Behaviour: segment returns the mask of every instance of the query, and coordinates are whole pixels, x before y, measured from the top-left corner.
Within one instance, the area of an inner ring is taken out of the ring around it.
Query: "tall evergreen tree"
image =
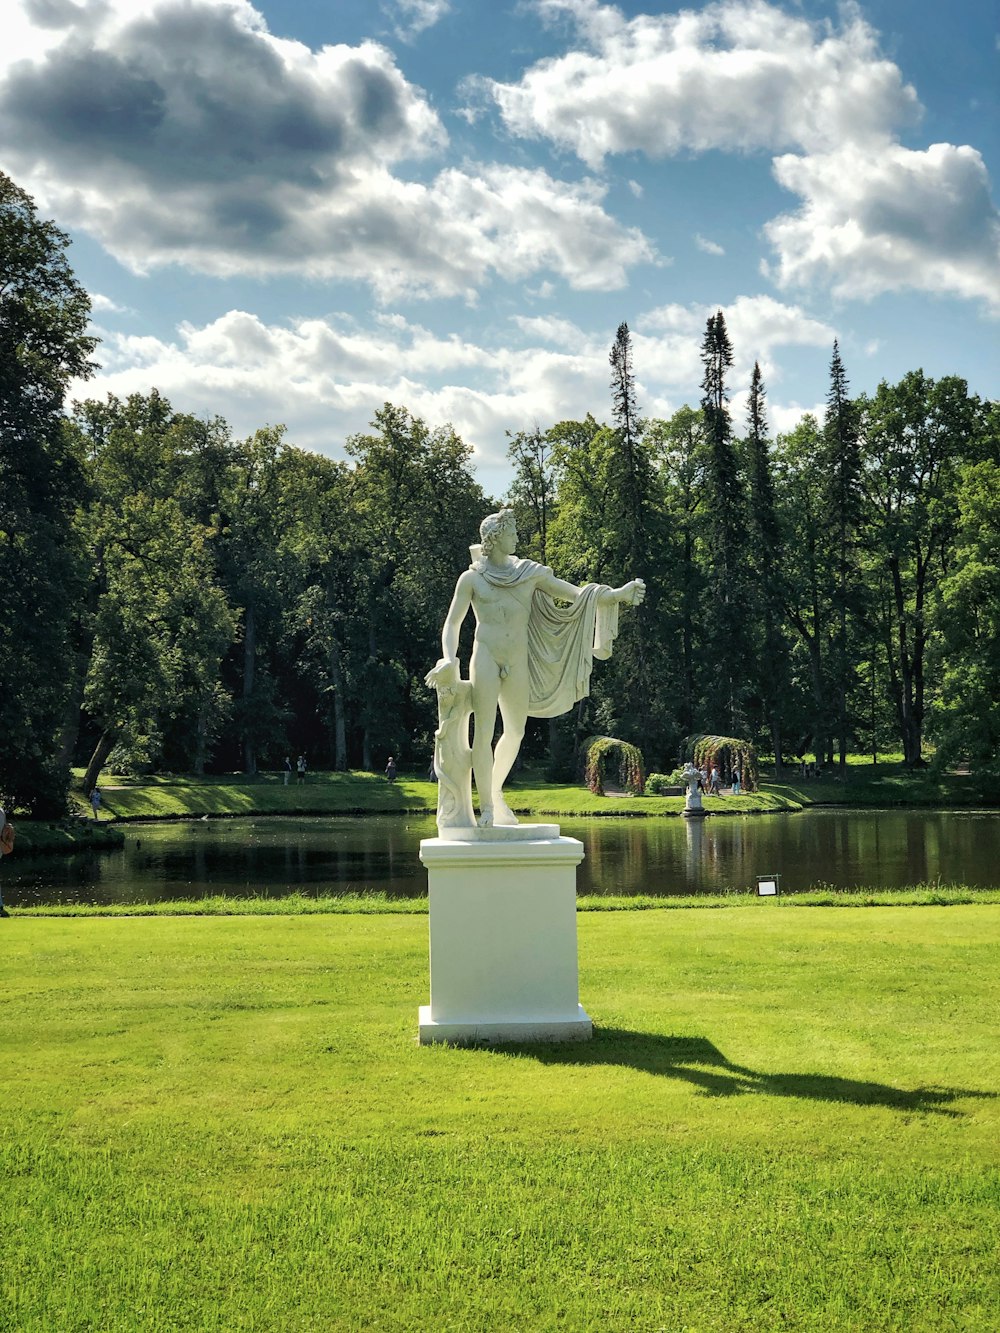
[[[760,702],[762,720],[770,732],[776,771],[780,769],[782,758],[782,712],[787,690],[787,645],[782,631],[783,585],[782,535],[777,509],[766,413],[766,394],[759,363],[754,363],[748,400],[746,450],[748,481],[748,532],[750,539],[748,562],[754,576],[753,601],[756,638],[753,673],[755,693]]]
[[[829,671],[836,702],[836,735],[841,773],[845,775],[850,727],[849,699],[855,676],[854,662],[849,643],[849,619],[860,615],[862,595],[857,542],[861,511],[861,466],[857,410],[849,395],[849,386],[838,344],[835,339],[830,369],[830,380],[824,424],[824,449],[827,472],[826,514],[832,573],[830,598],[833,627]]]
[[[703,378],[701,403],[706,443],[705,507],[708,544],[706,626],[707,715],[704,726],[713,730],[725,725],[731,735],[746,731],[745,678],[747,662],[745,536],[746,510],[745,494],[733,439],[725,377],[734,360],[722,310],[708,318],[702,349]]]
[[[706,453],[702,412],[685,406],[667,420],[651,420],[647,433],[659,462],[668,557],[661,567],[667,571],[665,581],[670,597],[672,624],[667,625],[663,598],[657,607],[663,640],[672,645],[661,664],[666,674],[672,675],[676,682],[669,716],[679,741],[697,731],[696,721],[701,715],[702,610],[704,605],[705,578],[702,535]]]
[[[648,448],[644,447],[635,390],[631,337],[627,323],[619,324],[610,353],[612,401],[612,417],[615,426],[617,446],[612,464],[613,495],[617,512],[615,516],[615,577],[625,578],[648,570],[650,551],[649,523],[654,471]]]
[[[627,738],[659,747],[663,740],[657,698],[663,683],[662,673],[654,672],[653,662],[661,657],[657,630],[660,621],[661,577],[664,564],[662,529],[663,507],[660,495],[662,487],[636,399],[631,335],[627,323],[620,323],[609,354],[615,446],[610,457],[612,582],[619,583],[638,576],[646,580],[646,600],[640,615],[627,617],[622,626],[616,662],[604,679],[609,691],[617,691],[622,698],[615,708],[619,731],[627,733]]]

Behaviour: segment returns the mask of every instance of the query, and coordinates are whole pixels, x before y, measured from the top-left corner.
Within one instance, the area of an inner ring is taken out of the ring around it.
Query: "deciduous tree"
[[[19,806],[37,814],[56,814],[64,808],[69,774],[60,739],[72,701],[75,660],[73,609],[84,594],[85,570],[71,520],[84,492],[80,468],[61,414],[69,382],[90,375],[95,339],[88,334],[89,300],[67,260],[68,237],[53,224],[38,217],[32,198],[0,172],[0,586],[4,614],[0,618],[0,678],[3,682],[3,724],[0,728],[0,796],[9,810]]]

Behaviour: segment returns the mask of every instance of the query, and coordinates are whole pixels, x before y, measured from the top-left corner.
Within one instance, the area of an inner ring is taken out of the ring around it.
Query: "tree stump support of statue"
[[[557,824],[520,825],[504,799],[503,785],[518,753],[527,716],[551,717],[566,711],[588,693],[593,659],[610,657],[621,603],[639,604],[645,592],[640,579],[617,589],[591,584],[582,589],[556,578],[548,567],[513,556],[517,534],[511,510],[488,516],[480,527],[482,544],[471,546],[472,564],[459,578],[442,634],[442,657],[426,678],[438,695],[439,726],[435,734],[435,770],[438,781],[438,837],[421,841],[420,856],[427,869],[429,886],[430,1003],[419,1009],[420,1043],[488,1044],[589,1039],[593,1023],[579,1004],[576,911],[576,868],[583,859],[583,844],[560,835]],[[459,630],[471,607],[477,622],[468,680],[462,678],[457,658]],[[492,742],[498,708],[504,730],[494,750]],[[472,805],[473,777],[478,797],[478,820]]]

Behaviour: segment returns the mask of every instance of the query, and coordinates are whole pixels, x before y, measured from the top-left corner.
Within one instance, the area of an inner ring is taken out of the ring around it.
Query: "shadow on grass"
[[[521,1046],[518,1051],[546,1065],[601,1065],[624,1066],[658,1076],[681,1080],[693,1085],[703,1096],[720,1097],[760,1094],[862,1106],[877,1106],[899,1111],[959,1116],[964,1113],[951,1108],[951,1102],[969,1098],[995,1098],[998,1093],[960,1088],[935,1087],[907,1090],[884,1084],[816,1074],[764,1073],[730,1062],[708,1039],[697,1037],[675,1037],[595,1026],[593,1040],[586,1043],[564,1043],[547,1047]]]

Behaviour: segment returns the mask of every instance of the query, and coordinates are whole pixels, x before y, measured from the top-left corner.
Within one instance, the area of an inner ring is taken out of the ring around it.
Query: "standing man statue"
[[[438,826],[440,833],[473,825],[470,776],[474,773],[482,827],[518,824],[504,798],[502,789],[519,751],[528,716],[552,717],[563,713],[588,694],[593,658],[609,659],[617,632],[619,604],[639,605],[645,596],[645,583],[638,578],[617,589],[591,583],[581,588],[554,576],[550,567],[515,556],[517,534],[513,510],[505,509],[484,519],[480,527],[481,544],[470,546],[472,564],[459,578],[442,633],[442,657],[425,679],[439,694],[439,727],[435,737],[435,768],[439,782]],[[471,606],[477,623],[467,682],[461,679],[457,655],[460,629]],[[492,744],[498,707],[504,725],[494,752]],[[474,741],[468,745],[468,718],[475,717]]]

